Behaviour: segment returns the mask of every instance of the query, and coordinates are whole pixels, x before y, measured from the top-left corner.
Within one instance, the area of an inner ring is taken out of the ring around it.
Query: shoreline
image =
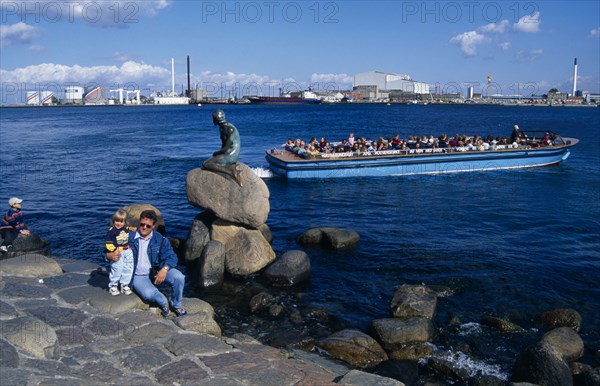
[[[267,346],[244,334],[227,337],[220,336],[220,329],[215,329],[214,312],[211,305],[199,299],[184,298],[184,303],[190,314],[184,317],[163,319],[156,309],[145,304],[135,294],[128,296],[110,296],[106,290],[107,270],[93,262],[32,254],[25,254],[0,261],[0,307],[2,311],[0,322],[0,346],[2,354],[0,374],[5,384],[101,384],[105,383],[151,385],[197,382],[204,384],[272,384],[275,379],[278,384],[323,384],[404,385],[398,381],[346,367],[318,355],[298,350],[282,350]]]

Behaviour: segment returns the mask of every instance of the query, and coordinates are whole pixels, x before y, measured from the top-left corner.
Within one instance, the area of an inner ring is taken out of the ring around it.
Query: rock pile
[[[199,268],[199,282],[201,287],[208,287],[222,283],[225,271],[233,277],[246,278],[260,271],[275,260],[275,253],[265,235],[270,238],[270,231],[265,223],[270,209],[268,189],[265,184],[247,165],[238,163],[238,168],[241,172],[242,187],[232,179],[217,173],[199,168],[191,170],[187,175],[186,188],[189,203],[206,211],[196,216],[191,226],[183,260],[189,263],[197,263]]]

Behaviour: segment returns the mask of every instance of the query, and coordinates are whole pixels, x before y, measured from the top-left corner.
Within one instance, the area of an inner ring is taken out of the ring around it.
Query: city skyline
[[[253,94],[275,95],[280,87],[291,90],[312,87],[317,90],[351,89],[354,75],[368,70],[407,74],[417,81],[428,83],[432,91],[465,93],[469,86],[486,93],[488,74],[493,78],[493,94],[545,94],[551,87],[570,94],[573,81],[573,58],[578,58],[577,89],[598,93],[600,88],[600,5],[596,1],[480,2],[424,1],[184,1],[157,0],[147,1],[84,0],[74,1],[1,1],[0,66],[3,104],[13,103],[28,90],[98,84],[108,88],[123,87],[151,91],[171,89],[171,58],[175,58],[176,92],[187,87],[186,56],[191,58],[191,84],[210,90],[218,96]]]

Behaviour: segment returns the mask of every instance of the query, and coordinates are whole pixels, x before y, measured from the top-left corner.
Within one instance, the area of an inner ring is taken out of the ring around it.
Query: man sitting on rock
[[[155,303],[159,305],[162,317],[167,317],[172,309],[178,317],[188,314],[182,304],[184,281],[184,276],[176,267],[178,260],[170,244],[169,240],[164,237],[154,230],[158,218],[155,212],[151,210],[145,210],[140,215],[139,226],[136,231],[129,233],[129,243],[134,256],[134,274],[131,285],[135,292],[145,301]],[[170,302],[156,287],[164,282],[172,287]],[[112,252],[107,254],[107,258],[112,261],[116,261],[120,258],[118,253]]]

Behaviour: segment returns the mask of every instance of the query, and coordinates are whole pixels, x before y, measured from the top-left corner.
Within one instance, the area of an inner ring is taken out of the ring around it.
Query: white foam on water
[[[460,325],[459,330],[460,328],[459,334],[460,336],[477,335],[482,333],[482,329],[480,324],[475,322],[469,322],[471,323],[467,323]]]
[[[252,170],[258,177],[263,178],[271,178],[274,176],[272,171],[270,169],[261,167],[254,167],[256,168],[251,168]]]
[[[477,360],[470,357],[466,354],[462,352],[454,352],[450,351],[438,351],[433,354],[433,356],[443,359],[452,363],[455,368],[464,370],[472,377],[478,375],[486,375],[495,377],[505,381],[508,381],[508,374],[502,371],[501,366],[487,363],[483,361]]]

